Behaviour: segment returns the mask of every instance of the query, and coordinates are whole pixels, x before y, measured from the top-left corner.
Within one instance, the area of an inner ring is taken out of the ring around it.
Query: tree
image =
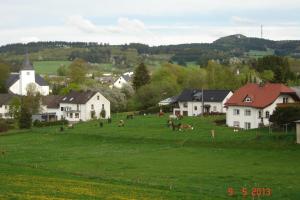
[[[288,60],[286,57],[274,56],[265,56],[265,57],[258,59],[257,63],[255,66],[255,67],[258,72],[262,72],[265,70],[269,70],[273,71],[274,75],[272,82],[279,83],[287,83],[289,79],[290,80],[295,78],[295,75],[291,72],[290,67],[290,65]]]
[[[72,83],[75,83],[80,84],[85,82],[87,70],[86,66],[87,64],[84,60],[80,59],[76,59],[69,65],[68,70],[68,75],[71,80]]]
[[[299,120],[300,112],[300,106],[296,104],[294,105],[290,105],[278,107],[276,109],[270,117],[270,121],[279,126],[283,124],[293,123],[294,121]]]
[[[13,97],[9,105],[9,115],[15,119],[19,119],[20,115],[21,101],[19,97]]]
[[[261,79],[266,82],[272,82],[274,79],[274,72],[271,70],[264,70],[260,75]]]
[[[150,78],[149,71],[148,72],[147,68],[144,63],[141,63],[135,70],[134,76],[133,79],[133,86],[136,91],[142,86],[148,84],[150,82]]]
[[[29,108],[24,104],[22,104],[21,107],[19,121],[18,119],[19,124],[19,128],[22,129],[27,129],[31,128],[32,122],[32,114],[30,112]]]
[[[61,65],[57,70],[57,75],[60,76],[66,76],[67,74],[67,67],[65,65]]]
[[[5,84],[9,74],[9,70],[10,66],[6,63],[4,61],[0,60],[0,93],[6,93],[7,91],[6,86]]]

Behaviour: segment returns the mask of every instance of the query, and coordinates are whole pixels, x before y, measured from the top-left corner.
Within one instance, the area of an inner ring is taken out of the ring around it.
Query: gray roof
[[[94,96],[97,92],[91,91],[71,91],[70,93],[66,95],[61,98],[60,103],[78,104],[84,104]]]
[[[42,104],[45,106],[47,106],[47,108],[59,108],[59,104],[62,99],[62,96],[56,95],[49,95],[47,96],[42,96]]]
[[[25,55],[25,58],[22,64],[21,69],[22,70],[33,70],[33,66],[29,59],[29,56],[27,52]]]
[[[6,81],[6,87],[9,88],[17,81],[19,80],[19,74],[12,73],[12,75],[11,73]],[[35,74],[35,81],[38,85],[43,86],[48,86],[47,82],[44,79],[44,78],[37,74]]]
[[[48,86],[48,84],[45,80],[44,78],[37,74],[35,74],[35,81],[38,85],[43,86]]]
[[[130,77],[132,76],[126,75],[122,75],[123,78],[128,82],[130,82],[132,78]]]
[[[0,106],[4,105],[8,105],[12,99],[12,98],[16,96],[17,98],[17,95],[9,94],[0,94]]]
[[[206,102],[222,102],[225,98],[231,91],[229,90],[203,90],[203,101]],[[200,101],[201,103],[202,99],[202,90],[196,89],[186,89],[182,91],[182,93],[178,96],[177,101],[177,102],[181,102]]]
[[[19,74],[12,73],[12,75],[11,73],[6,81],[6,87],[9,88],[17,81],[19,80]]]
[[[291,87],[291,89],[295,91],[298,97],[300,98],[300,86],[294,86],[296,87]]]

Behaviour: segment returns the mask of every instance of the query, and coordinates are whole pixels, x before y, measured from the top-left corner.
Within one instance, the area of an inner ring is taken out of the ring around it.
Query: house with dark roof
[[[261,126],[269,125],[269,119],[272,114],[278,105],[281,104],[293,103],[299,101],[299,98],[294,90],[282,84],[269,83],[265,84],[260,84],[250,83],[236,90],[231,98],[226,102],[227,109],[226,116],[226,124],[230,127],[237,127],[245,129],[250,129],[257,128]]]
[[[14,94],[21,95],[27,95],[27,89],[29,85],[34,85],[37,91],[42,95],[48,95],[49,93],[49,86],[47,83],[40,75],[36,74],[32,64],[29,59],[29,57],[27,53],[24,60],[22,64],[21,69],[19,73],[11,73],[6,82],[6,86],[9,92]]]
[[[130,86],[131,84],[132,79],[132,75],[126,73],[122,75],[114,82],[113,87],[121,89],[122,88],[126,85]]]
[[[83,121],[87,121],[93,119],[97,119],[102,118],[101,113],[105,112],[104,118],[110,118],[111,113],[110,112],[110,101],[105,98],[101,93],[94,91],[71,91],[70,93],[64,96],[52,96],[52,100],[48,100],[44,101],[45,106],[46,108],[43,112],[50,113],[56,113],[58,119],[65,119],[71,122]]]
[[[18,97],[17,95],[9,94],[0,94],[0,118],[6,118],[4,119],[11,118],[10,114],[9,116],[9,112],[10,104],[11,102],[14,97]]]
[[[188,89],[184,89],[180,95],[176,97],[176,106],[173,110],[173,114],[176,115],[192,116],[196,116],[200,115],[204,113],[226,113],[225,102],[230,98],[233,93],[229,90],[210,90]]]

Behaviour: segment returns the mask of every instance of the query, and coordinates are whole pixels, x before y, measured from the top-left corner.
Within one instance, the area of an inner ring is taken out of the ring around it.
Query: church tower
[[[31,63],[29,59],[29,57],[28,53],[26,53],[24,61],[21,67],[20,74],[20,82],[19,87],[20,85],[20,90],[19,94],[22,95],[27,95],[27,86],[31,83],[35,83],[35,72]]]

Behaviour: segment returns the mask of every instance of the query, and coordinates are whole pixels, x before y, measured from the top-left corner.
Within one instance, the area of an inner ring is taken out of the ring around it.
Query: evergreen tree
[[[141,63],[135,70],[133,81],[133,86],[135,90],[137,90],[142,86],[147,84],[150,83],[150,79],[149,70],[148,72],[147,68],[144,63]]]
[[[19,128],[22,129],[27,129],[31,128],[32,122],[32,116],[28,107],[23,104],[22,103],[21,110],[19,120]]]

